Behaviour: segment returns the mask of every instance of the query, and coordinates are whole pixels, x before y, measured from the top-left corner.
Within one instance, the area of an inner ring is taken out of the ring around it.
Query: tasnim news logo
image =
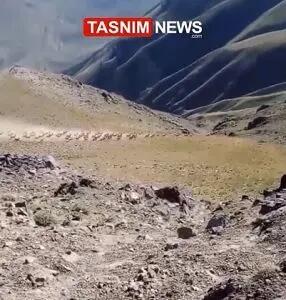
[[[189,34],[191,38],[202,38],[203,29],[202,22],[197,20],[191,21],[156,21],[151,18],[143,17],[90,17],[83,19],[83,35],[86,37],[118,37],[141,38],[150,38],[154,34]]]

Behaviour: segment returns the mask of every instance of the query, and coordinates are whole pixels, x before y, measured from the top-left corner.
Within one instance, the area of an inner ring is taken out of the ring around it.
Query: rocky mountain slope
[[[83,81],[121,94],[128,98],[157,109],[183,114],[195,108],[228,99],[243,97],[251,93],[275,89],[283,86],[286,80],[285,67],[285,43],[286,29],[285,18],[286,0],[254,1],[239,0],[211,1],[192,1],[177,0],[173,1],[165,1],[156,10],[149,12],[157,19],[198,19],[202,21],[204,26],[202,39],[193,39],[185,35],[173,35],[157,36],[150,40],[134,40],[130,39],[113,41],[92,55],[81,63],[67,71]]]
[[[84,85],[78,81],[64,75],[56,75],[48,73],[42,73],[19,67],[13,67],[8,71],[1,73],[0,80],[1,97],[0,120],[1,128],[0,139],[21,140],[51,140],[56,139],[60,140],[87,139],[91,140],[131,138],[164,134],[176,134],[191,133],[192,129],[185,128],[181,119],[165,114],[153,111],[141,105],[137,105],[114,94]]]
[[[88,86],[65,75],[56,75],[15,67],[0,75],[0,257],[0,299],[11,300],[131,299],[216,300],[236,299],[281,300],[286,298],[285,254],[286,198],[286,151],[285,146],[261,143],[236,137],[209,135],[209,129],[201,127],[191,121],[155,111],[126,100],[116,94]],[[262,107],[257,116],[265,109],[271,116],[273,108]]]
[[[1,282],[0,297],[7,300],[18,299],[173,299],[215,300],[232,299],[286,299],[285,237],[286,215],[286,184],[284,175],[274,191],[267,191],[257,199],[245,195],[240,199],[224,202],[218,205],[194,199],[189,189],[179,189],[175,187],[160,187],[105,181],[96,176],[90,177],[66,167],[50,157],[5,154],[0,156],[1,208]]]
[[[225,100],[189,111],[183,115],[190,120],[193,125],[200,128],[201,130],[209,132],[210,135],[227,135],[232,137],[237,136],[255,139],[261,142],[272,142],[284,144],[286,143],[286,111],[285,92],[276,92],[263,95],[251,95],[239,98]]]

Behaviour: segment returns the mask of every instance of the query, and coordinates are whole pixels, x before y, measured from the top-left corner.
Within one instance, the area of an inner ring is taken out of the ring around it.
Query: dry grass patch
[[[113,178],[137,181],[190,185],[193,189],[195,194],[201,196],[207,196],[213,199],[219,199],[231,197],[238,194],[249,193],[257,193],[268,187],[275,185],[283,173],[286,173],[286,148],[274,145],[259,144],[251,140],[223,137],[197,137],[188,138],[159,138],[140,140],[129,142],[100,143],[95,147],[83,147],[72,154],[65,156],[68,161],[74,165],[97,171],[104,176],[108,175]]]
[[[244,194],[258,193],[267,188],[278,185],[281,177],[286,171],[286,148],[278,145],[260,144],[252,140],[214,136],[209,137],[199,136],[178,138],[173,137],[151,138],[133,140],[111,141],[94,143],[90,142],[72,143],[13,143],[1,145],[1,151],[10,152],[51,155],[77,168],[81,168],[84,173],[98,174],[108,179],[124,180],[136,182],[188,185],[192,187],[195,195],[215,200],[228,199]]]

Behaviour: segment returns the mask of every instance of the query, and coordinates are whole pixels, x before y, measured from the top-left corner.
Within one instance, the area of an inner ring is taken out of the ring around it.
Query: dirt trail
[[[128,140],[148,138],[167,136],[165,133],[149,133],[141,134],[129,132],[123,133],[110,131],[110,130],[95,131],[91,131],[79,129],[54,129],[43,126],[28,125],[19,122],[11,121],[0,121],[0,140],[21,141],[29,141],[33,142],[37,141],[42,142],[49,142],[72,141],[93,141],[95,142],[113,140],[113,141],[120,140]],[[179,134],[170,134],[170,136],[179,136]]]

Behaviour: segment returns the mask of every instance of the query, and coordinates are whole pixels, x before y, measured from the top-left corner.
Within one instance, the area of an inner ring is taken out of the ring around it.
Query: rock
[[[253,121],[249,122],[246,128],[246,130],[250,130],[258,127],[263,125],[267,123],[268,119],[269,118],[265,117],[260,116],[260,117],[255,118]]]
[[[43,169],[54,169],[56,165],[55,161],[51,156],[43,157],[38,156],[22,155],[16,155],[7,154],[0,156],[0,167],[2,167],[6,169],[7,170],[19,172],[20,170],[28,173],[31,175],[36,175],[38,170]]]
[[[35,284],[36,282],[37,286],[43,286],[45,282],[45,278],[41,277],[36,277],[35,280]]]
[[[36,258],[31,256],[26,256],[28,257],[24,257],[23,262],[24,265],[34,263],[32,262],[36,261]]]
[[[120,190],[127,191],[131,191],[132,189],[131,185],[128,183],[123,186],[118,189]]]
[[[72,214],[71,220],[72,218],[72,221],[81,221],[81,215],[79,213],[75,212]]]
[[[55,277],[59,275],[61,273],[59,271],[55,270],[51,270],[51,275]]]
[[[116,228],[126,228],[124,229],[128,228],[128,224],[127,220],[124,219],[120,221],[113,226]]]
[[[77,262],[80,258],[79,255],[71,251],[67,251],[67,254],[66,254],[62,256],[64,260],[68,262],[73,263]]]
[[[126,201],[128,201],[129,200],[128,195],[128,193],[124,191],[122,191],[120,195],[121,200]]]
[[[77,191],[78,186],[77,185],[75,182],[70,182],[72,183],[65,183],[61,184],[57,190],[55,191],[54,196],[57,197],[59,195],[64,195],[68,194],[75,195]]]
[[[194,282],[192,276],[191,278],[192,274],[189,273],[191,272],[185,272],[184,275],[184,280],[183,280],[185,284],[192,286]]]
[[[22,201],[24,202],[19,202],[15,203],[15,207],[20,208],[25,208],[26,206],[26,202]]]
[[[286,206],[286,174],[281,177],[280,185],[279,188],[271,191],[266,190],[263,192],[264,198],[264,200],[259,203],[261,205],[260,214],[264,215],[277,210],[285,206]]]
[[[129,198],[132,203],[138,203],[138,201],[139,201],[141,197],[139,193],[133,191],[131,192],[130,193]]]
[[[247,195],[242,195],[241,200],[244,201],[250,200],[249,196]]]
[[[27,212],[21,208],[19,208],[17,212],[18,215],[24,216],[28,216]]]
[[[242,265],[238,265],[237,269],[239,272],[243,272],[247,270],[247,269],[244,265],[240,264]]]
[[[185,128],[184,127],[181,131],[182,134],[185,135],[190,135],[191,134],[190,130],[189,130]]]
[[[219,203],[215,208],[213,211],[213,212],[222,211],[223,211],[223,204],[221,203]]]
[[[281,261],[279,265],[280,269],[283,273],[286,273],[286,259],[285,259]]]
[[[160,270],[158,266],[156,265],[148,265],[147,269],[147,273],[150,279],[151,278],[155,278],[159,272]]]
[[[155,194],[153,189],[150,187],[144,187],[143,189],[144,193],[144,197],[149,200],[155,198]]]
[[[44,277],[35,277],[31,274],[28,274],[27,277],[27,281],[28,279],[31,283],[33,287],[38,287],[43,286],[46,280]]]
[[[127,289],[127,291],[139,291],[140,286],[139,285],[139,284],[132,280],[129,285]]]
[[[134,191],[122,191],[120,196],[123,201],[128,201],[132,203],[133,204],[138,204],[141,198],[141,195],[138,193]]]
[[[174,292],[172,291],[167,291],[166,294],[167,299],[168,298],[172,298],[174,296]]]
[[[136,278],[136,281],[143,282],[144,284],[148,284],[149,283],[156,277],[159,272],[160,268],[156,265],[151,264],[146,267],[142,268],[139,269],[138,274]]]
[[[230,278],[228,281],[221,283],[214,287],[210,289],[209,288],[207,295],[202,299],[205,300],[221,300],[225,299],[233,294],[236,290],[236,288],[233,281]]]
[[[88,187],[95,188],[95,182],[93,180],[86,178],[81,178],[79,182],[79,186],[84,187]]]
[[[277,241],[277,242],[281,242],[285,240],[285,234],[286,206],[279,209],[280,210],[273,211],[254,220],[252,223],[254,229],[258,229],[258,235],[264,234],[264,237],[269,238],[270,238],[272,242]]]
[[[283,200],[279,201],[271,200],[267,200],[269,201],[264,201],[261,206],[261,208],[259,212],[260,214],[264,215],[276,210],[277,210],[282,207],[286,206],[286,201]]]
[[[136,280],[139,281],[146,282],[144,283],[148,282],[149,278],[148,280],[149,276],[147,270],[145,268],[141,268],[138,273],[140,273],[137,276]]]
[[[177,229],[177,233],[179,238],[184,239],[188,239],[192,237],[196,236],[196,234],[192,228],[186,227],[181,227]]]
[[[280,186],[278,190],[278,191],[282,191],[282,190],[286,189],[286,174],[284,174],[281,179]]]
[[[31,283],[33,287],[36,286],[35,280],[33,275],[32,274],[28,274],[27,277],[27,281],[28,279]]]
[[[28,173],[31,175],[35,176],[37,173],[38,172],[34,169],[30,169],[29,171],[28,169]]]
[[[262,218],[257,218],[252,222],[253,228],[254,229],[259,228],[259,235],[263,232],[267,230],[271,225],[271,224],[270,220],[265,219],[264,215]]]
[[[145,241],[150,240],[148,241],[152,240],[152,237],[147,234],[145,235],[138,235],[136,239],[139,240],[147,240]]]
[[[166,251],[177,249],[179,246],[179,244],[177,243],[167,243],[164,249]]]
[[[12,194],[5,194],[1,196],[1,200],[5,202],[15,202],[16,200],[16,196]]]
[[[236,135],[237,134],[233,132],[229,132],[228,135],[230,137],[235,137]]]
[[[44,157],[43,159],[45,163],[46,168],[48,168],[52,170],[54,170],[57,166],[57,165],[56,161],[54,157],[49,155],[49,156]]]
[[[178,191],[178,187],[166,187],[159,189],[155,190],[155,195],[159,198],[168,200],[169,202],[176,203],[181,203],[180,192]]]
[[[13,246],[13,242],[11,241],[8,241],[4,242],[3,248],[8,247],[9,248]]]
[[[6,216],[9,217],[13,217],[13,213],[12,210],[8,210],[6,213]]]
[[[107,99],[105,98],[108,98],[109,95],[105,92],[101,92],[101,96],[102,94],[103,98]]]
[[[260,199],[255,199],[252,204],[253,207],[255,207],[261,204],[262,202],[262,200]]]
[[[264,110],[270,107],[270,105],[263,104],[262,106],[261,104],[260,108],[259,106],[256,112],[257,113],[260,111]]]
[[[160,206],[155,209],[156,213],[157,213],[161,216],[164,217],[165,220],[168,220],[170,215],[170,208],[169,208],[165,206]]]
[[[230,118],[226,117],[226,118],[215,125],[212,130],[214,132],[219,131],[223,129],[227,128],[228,125],[231,120]]]
[[[209,221],[206,228],[207,231],[213,234],[221,234],[223,230],[226,226],[227,222],[227,218],[226,215],[222,214],[216,214],[212,216],[212,217]]]
[[[273,191],[265,190],[263,191],[263,195],[266,199],[266,197],[269,197],[273,195]]]

